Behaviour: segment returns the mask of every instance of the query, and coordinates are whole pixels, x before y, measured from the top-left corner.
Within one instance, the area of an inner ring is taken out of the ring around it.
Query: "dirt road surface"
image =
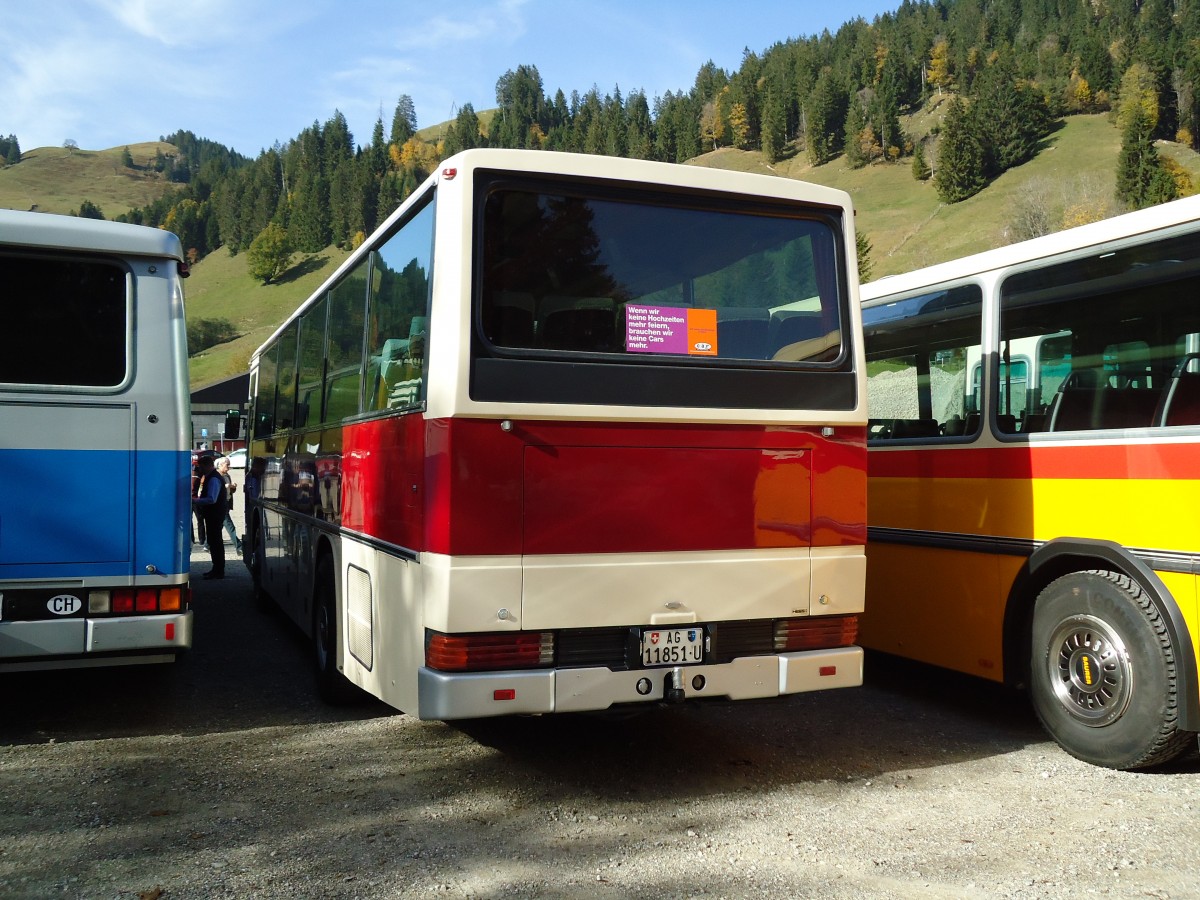
[[[281,618],[254,611],[245,569],[234,562],[225,582],[195,582],[195,650],[173,666],[0,676],[0,898],[154,898],[632,897],[930,897],[961,898],[1200,897],[1200,762],[1194,754],[1157,773],[1116,773],[1077,762],[1046,740],[1023,699],[992,685],[870,655],[866,687],[753,704],[688,705],[635,716],[543,717],[455,725],[417,721],[371,701],[346,710],[324,707],[312,694],[307,645]],[[206,552],[195,553],[193,571],[207,570]]]

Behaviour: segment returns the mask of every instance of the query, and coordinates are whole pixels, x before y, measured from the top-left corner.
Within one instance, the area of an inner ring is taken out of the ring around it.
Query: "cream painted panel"
[[[653,624],[669,624],[802,615],[808,610],[810,574],[809,549],[771,550],[525,557],[522,624],[525,629]]]

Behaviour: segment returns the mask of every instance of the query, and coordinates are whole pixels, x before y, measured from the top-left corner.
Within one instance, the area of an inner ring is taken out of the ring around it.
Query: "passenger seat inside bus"
[[[1189,365],[1200,360],[1200,354],[1193,353],[1186,355],[1174,369],[1160,400],[1154,416],[1154,425],[1175,426],[1200,424],[1200,371],[1188,371]]]
[[[788,311],[774,313],[771,318],[768,335],[769,358],[783,361],[823,360],[835,357],[840,347],[838,330],[826,331],[827,325],[820,311]]]
[[[1081,369],[1074,371],[1063,381],[1051,402],[1048,414],[1048,430],[1054,432],[1097,429],[1145,427],[1152,425],[1158,393],[1151,388],[1132,384],[1116,386],[1109,383],[1110,378],[1120,374],[1100,369]],[[1146,373],[1138,372],[1144,381]]]
[[[717,343],[718,355],[723,358],[750,359],[767,359],[768,334],[771,321],[770,313],[766,309],[730,307],[717,309]]]
[[[615,350],[616,326],[615,302],[609,297],[547,297],[542,302],[539,312],[539,324],[538,335],[541,345],[548,349],[590,352],[610,352]]]
[[[532,347],[534,343],[534,297],[530,294],[511,292],[499,292],[488,306],[484,324],[485,335],[489,341],[498,346],[509,347]]]

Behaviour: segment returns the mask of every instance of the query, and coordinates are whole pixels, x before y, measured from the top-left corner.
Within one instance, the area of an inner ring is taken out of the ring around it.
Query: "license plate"
[[[700,626],[685,628],[657,629],[643,630],[641,641],[642,664],[646,667],[690,664],[702,662],[704,657],[704,631]]]

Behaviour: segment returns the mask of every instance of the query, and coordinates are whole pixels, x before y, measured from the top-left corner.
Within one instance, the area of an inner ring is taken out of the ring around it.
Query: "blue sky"
[[[387,130],[399,96],[412,96],[421,128],[446,120],[467,101],[480,111],[495,106],[495,82],[505,71],[526,63],[538,66],[546,92],[599,89],[602,94],[643,89],[649,99],[692,86],[697,69],[709,59],[728,71],[739,67],[744,47],[759,52],[786,38],[813,35],[859,16],[869,20],[898,7],[900,0],[841,0],[837,4],[810,0],[592,0],[462,0],[450,4],[353,0],[8,0],[0,27],[0,134],[16,134],[23,151],[73,140],[80,148],[97,150],[151,140],[184,128],[250,156],[342,111],[358,144],[368,142],[380,110]]]

